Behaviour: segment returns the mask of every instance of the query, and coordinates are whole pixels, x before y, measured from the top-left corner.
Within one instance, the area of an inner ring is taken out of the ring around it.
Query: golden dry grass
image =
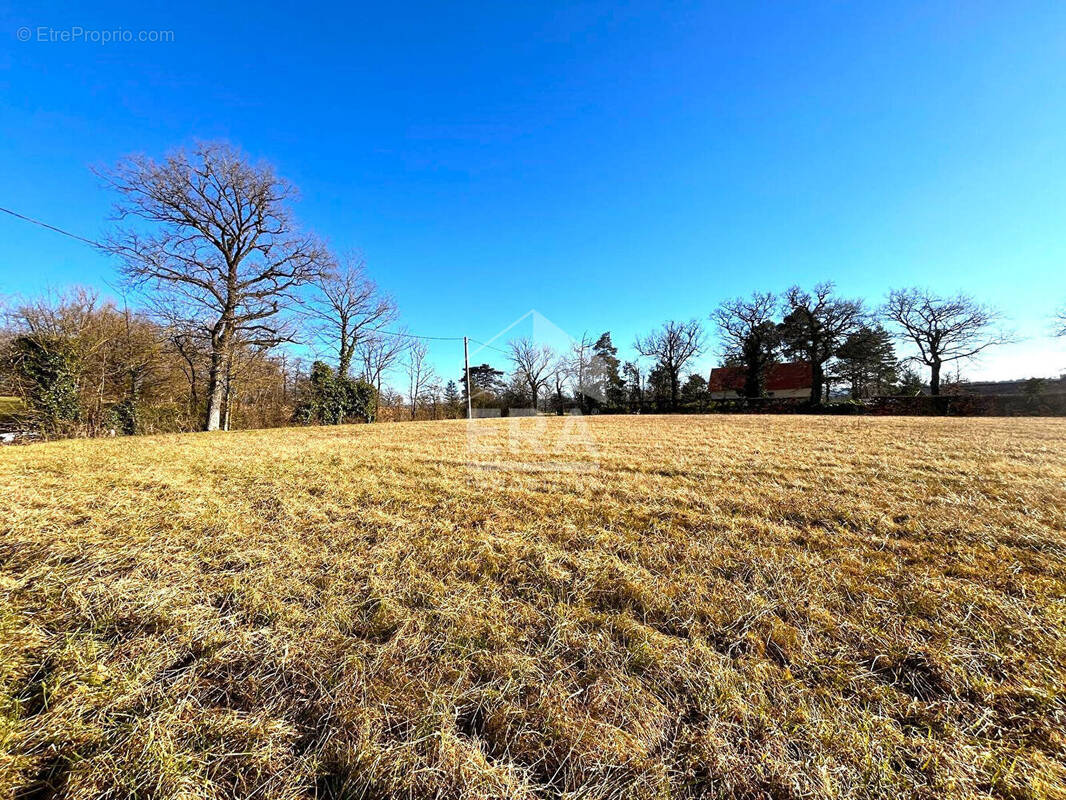
[[[565,453],[552,451],[569,420],[548,419],[543,436],[514,439],[505,419],[484,424],[496,469],[470,469],[465,422],[426,423],[62,442],[0,451],[0,788],[4,797],[349,798],[1066,797],[1066,420],[715,417],[598,417],[564,436]],[[561,462],[595,469],[518,469]]]

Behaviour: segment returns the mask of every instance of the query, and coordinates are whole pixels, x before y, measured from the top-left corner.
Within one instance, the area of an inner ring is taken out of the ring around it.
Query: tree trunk
[[[578,365],[578,403],[580,412],[583,416],[586,412],[585,407],[585,398],[583,382],[583,364],[584,352],[582,343],[582,350],[579,354]],[[584,334],[581,340],[585,341]]]
[[[208,376],[207,405],[205,431],[214,431],[219,430],[221,422],[221,414],[224,397],[224,380],[222,359],[221,354],[213,353],[211,359],[211,363]]]
[[[942,364],[938,361],[930,365],[931,369],[930,390],[931,395],[936,396],[940,395],[940,388],[941,382],[940,375]]]
[[[232,377],[228,369],[224,384],[224,388],[220,429],[226,431],[230,431],[230,424],[233,392],[232,389]]]
[[[761,364],[756,360],[750,360],[746,366],[745,377],[744,394],[746,398],[757,398],[761,396],[762,390],[760,378]]]
[[[128,422],[130,434],[136,434],[138,427],[138,411],[141,380],[136,370],[131,368],[129,371],[129,418]]]
[[[342,317],[340,331],[340,340],[338,358],[337,376],[340,378],[346,378],[348,374],[355,347],[349,345],[349,340],[347,323],[347,319]]]
[[[230,365],[229,360],[229,352],[230,337],[228,331],[223,331],[220,336],[212,338],[212,350],[208,377],[206,418],[205,431],[215,431],[220,429],[223,419],[227,379]]]
[[[816,362],[812,362],[812,383],[810,395],[810,402],[813,404],[821,404],[824,379],[823,364]]]

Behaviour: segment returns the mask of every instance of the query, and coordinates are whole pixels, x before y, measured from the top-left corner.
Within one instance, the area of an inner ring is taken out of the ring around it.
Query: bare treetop
[[[529,389],[534,409],[537,408],[539,390],[546,385],[556,370],[556,355],[550,346],[537,344],[526,337],[509,342],[511,359],[515,366],[515,372],[519,380]]]
[[[327,341],[328,345],[336,349],[338,359],[337,369],[338,375],[347,376],[358,345],[367,335],[397,320],[397,308],[391,297],[380,292],[375,283],[367,276],[363,259],[355,253],[347,253],[314,281],[315,291],[305,303],[306,314],[316,323],[318,336]]]
[[[749,299],[740,297],[722,302],[710,318],[717,324],[725,355],[741,362],[745,370],[744,393],[746,397],[757,397],[762,394],[766,368],[775,360],[775,353],[780,341],[780,335],[773,317],[779,301],[773,293],[753,293]]]
[[[772,323],[778,300],[773,293],[756,293],[749,298],[740,297],[722,302],[712,315],[712,319],[717,325],[727,352],[731,353],[742,348],[754,332],[767,323]]]
[[[363,379],[378,389],[378,403],[380,403],[383,377],[396,365],[400,358],[417,339],[408,335],[404,328],[393,335],[378,331],[362,337],[357,344],[357,352],[363,367]],[[374,409],[377,415],[378,408]]]
[[[972,358],[993,346],[1013,341],[1011,335],[993,328],[1002,316],[993,308],[980,304],[968,295],[960,293],[951,297],[941,297],[925,289],[910,288],[891,291],[881,313],[897,326],[903,338],[918,348],[918,355],[913,358],[931,368],[931,394],[939,394],[941,366],[945,363]]]
[[[407,351],[407,357],[405,366],[409,382],[410,415],[412,420],[416,419],[418,405],[432,385],[437,381],[437,376],[433,367],[425,361],[428,355],[428,345],[421,339],[412,339]]]
[[[783,346],[787,354],[800,356],[811,363],[812,375],[810,401],[815,404],[821,401],[825,377],[824,372],[825,366],[850,334],[859,328],[867,320],[863,301],[836,296],[833,282],[825,282],[817,285],[809,292],[797,286],[788,289],[782,302],[784,318],[780,328]]]
[[[1056,328],[1055,329],[1054,335],[1058,337],[1066,337],[1066,306],[1063,306],[1062,309],[1057,312],[1054,318]]]
[[[114,207],[119,221],[138,219],[155,224],[147,233],[126,227],[110,239],[111,249],[126,260],[126,274],[136,282],[148,281],[182,292],[188,299],[220,309],[237,305],[246,323],[277,314],[279,297],[308,282],[327,264],[325,250],[313,236],[297,231],[287,204],[297,196],[294,188],[265,164],[250,165],[239,151],[225,144],[203,143],[191,154],[179,149],[160,163],[144,155],[129,156],[104,176],[121,196]]]
[[[695,356],[702,352],[704,341],[704,333],[702,325],[694,319],[687,322],[667,321],[662,328],[651,333],[644,337],[636,337],[634,347],[640,355],[656,359],[657,363],[666,371],[670,381],[671,408],[676,409],[678,405],[680,374],[685,365]]]

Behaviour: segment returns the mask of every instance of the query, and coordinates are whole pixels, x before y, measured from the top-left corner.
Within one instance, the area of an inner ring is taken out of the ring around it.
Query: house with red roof
[[[812,382],[812,372],[811,363],[804,361],[774,364],[767,368],[765,379],[765,394],[767,397],[809,399]],[[743,397],[746,371],[742,366],[714,368],[710,375],[708,386],[712,399],[733,399]]]

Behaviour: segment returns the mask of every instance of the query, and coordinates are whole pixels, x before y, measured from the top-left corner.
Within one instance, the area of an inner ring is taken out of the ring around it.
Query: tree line
[[[766,379],[775,364],[796,360],[810,365],[810,404],[828,402],[831,388],[844,386],[852,399],[892,394],[941,393],[947,369],[1013,338],[999,327],[1000,313],[964,294],[942,296],[916,287],[889,291],[882,304],[872,309],[861,299],[840,296],[832,283],[820,283],[808,291],[795,285],[780,295],[758,292],[722,302],[709,316],[725,366],[735,368],[743,378],[734,388],[739,396],[751,399],[767,396]],[[531,405],[541,410],[656,411],[706,410],[711,400],[711,387],[703,376],[689,370],[695,359],[706,351],[708,333],[703,322],[693,319],[685,321],[671,320],[646,335],[636,337],[632,348],[643,360],[620,361],[608,331],[595,340],[583,335],[565,354],[524,339],[510,342],[511,383],[503,382],[504,372],[485,363],[471,371],[475,405],[505,408]],[[1066,335],[1066,325],[1059,314],[1057,335]],[[914,367],[927,368],[927,382]],[[897,344],[902,344],[908,352],[897,355]]]
[[[253,163],[229,144],[205,143],[156,159],[132,155],[100,174],[116,195],[116,225],[99,248],[120,260],[125,292],[138,299],[138,307],[106,301],[84,288],[10,305],[0,334],[0,393],[19,396],[29,424],[48,436],[198,430],[387,419],[460,416],[466,413],[466,374],[444,382],[429,362],[426,343],[400,327],[396,302],[373,282],[357,253],[337,254],[295,221],[290,208],[297,191],[267,164]],[[793,286],[780,296],[761,292],[721,303],[710,316],[726,363],[743,371],[742,396],[763,397],[768,370],[783,360],[804,360],[812,365],[811,403],[825,400],[830,386],[846,384],[852,396],[918,390],[924,381],[908,365],[927,367],[929,392],[939,394],[947,367],[1010,339],[998,327],[999,313],[963,294],[945,298],[917,288],[892,291],[877,309],[838,294],[830,282],[806,290]],[[708,343],[703,322],[673,320],[632,342],[637,358],[623,361],[608,331],[595,338],[585,335],[563,354],[527,338],[507,344],[508,372],[485,363],[470,368],[471,404],[479,408],[598,411],[703,410],[710,400],[706,379],[690,370]],[[285,347],[299,343],[327,356],[308,364]],[[385,379],[401,372],[405,386],[396,391]],[[1057,317],[1058,335],[1066,334],[1065,311]],[[908,350],[897,358],[899,342]]]

